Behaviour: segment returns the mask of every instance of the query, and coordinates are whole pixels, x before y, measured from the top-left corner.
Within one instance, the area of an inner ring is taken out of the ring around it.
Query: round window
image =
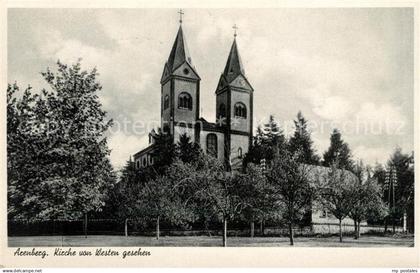
[[[189,71],[186,67],[183,71],[184,74],[187,75],[189,74]]]

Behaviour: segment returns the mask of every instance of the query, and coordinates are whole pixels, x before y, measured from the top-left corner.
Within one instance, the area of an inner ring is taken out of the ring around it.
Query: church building
[[[241,168],[243,158],[251,146],[253,134],[253,89],[246,76],[237,45],[236,34],[236,25],[233,42],[225,66],[215,90],[216,100],[216,122],[212,123],[199,116],[200,102],[200,83],[201,79],[198,71],[194,65],[186,43],[186,38],[182,28],[182,20],[167,62],[164,65],[161,81],[161,128],[163,132],[169,134],[172,142],[176,144],[179,140],[181,135],[186,134],[201,147],[204,152],[222,161],[233,170]],[[314,201],[311,205],[311,229],[316,232],[323,233],[329,233],[334,232],[336,219],[324,209],[322,205]],[[154,138],[156,133],[153,129],[149,136],[149,146],[133,155],[137,170],[154,164],[153,158]],[[320,183],[328,177],[328,168],[317,166],[309,166],[309,175],[312,183]],[[352,220],[347,217],[343,220],[344,227],[352,227]],[[346,171],[346,179],[355,179],[354,175]]]
[[[164,65],[161,81],[161,129],[170,135],[175,145],[182,134],[186,134],[194,141],[199,144],[204,152],[219,159],[234,169],[239,168],[242,164],[242,159],[252,143],[253,97],[253,89],[246,76],[244,68],[240,57],[236,39],[236,27],[233,41],[226,64],[215,89],[216,101],[216,123],[209,122],[199,115],[200,103],[200,83],[201,79],[198,71],[194,65],[187,46],[186,37],[182,28],[182,20],[167,62]],[[154,129],[149,135],[149,146],[134,155],[134,160],[137,168],[153,165],[153,137],[155,133]]]

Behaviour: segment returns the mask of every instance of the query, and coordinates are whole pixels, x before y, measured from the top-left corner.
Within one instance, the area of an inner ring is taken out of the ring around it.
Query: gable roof
[[[202,117],[200,117],[198,121],[199,122],[200,122],[202,127],[201,127],[203,131],[223,132],[223,128],[216,123],[209,122],[205,119]]]
[[[309,181],[314,184],[322,185],[325,184],[329,176],[332,169],[328,167],[313,165],[306,164],[302,164],[301,167],[305,171],[308,176]],[[336,170],[340,172],[340,175],[342,175],[343,183],[346,182],[353,182],[357,181],[357,178],[355,174],[350,171],[342,169],[338,169]]]
[[[243,89],[253,92],[253,89],[246,76],[244,67],[242,63],[237,44],[235,37],[224,69],[224,70],[220,77],[216,90],[216,94],[217,93],[222,90],[227,86],[237,87]],[[239,85],[234,83],[236,79],[240,79],[239,78],[246,82]]]
[[[223,74],[226,79],[229,83],[233,81],[238,75],[241,75],[245,77],[245,72],[238,50],[236,40],[236,38],[235,38],[232,45],[228,58]]]
[[[175,40],[168,59],[167,64],[166,64],[170,72],[171,73],[176,70],[179,66],[185,62],[187,62],[192,68],[196,73],[195,68],[192,62],[192,59],[190,54],[188,48],[182,28],[182,26],[180,26]]]

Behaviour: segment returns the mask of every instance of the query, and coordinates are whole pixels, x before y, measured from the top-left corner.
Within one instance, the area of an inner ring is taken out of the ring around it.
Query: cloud
[[[316,114],[322,118],[333,120],[331,119],[341,119],[347,117],[348,113],[352,110],[352,105],[346,98],[338,96],[331,96],[324,98],[319,98],[314,102],[314,106],[313,110]]]
[[[143,48],[129,41],[120,41],[117,45],[112,48],[106,48],[89,45],[79,40],[70,38],[56,30],[52,29],[44,32],[43,37],[50,42],[45,45],[39,41],[38,45],[40,54],[43,59],[49,60],[49,63],[53,63],[58,59],[65,63],[70,64],[76,62],[78,58],[82,58],[82,65],[83,69],[91,69],[97,66],[99,74],[98,80],[102,83],[103,88],[99,95],[101,101],[106,111],[113,113],[122,113],[130,118],[133,118],[138,108],[149,109],[149,103],[148,99],[153,99],[155,94],[158,102],[159,88],[159,73],[153,73],[160,70],[160,66],[154,60],[155,55],[152,45],[150,49]],[[139,69],[139,63],[143,63],[148,64],[143,68]]]
[[[304,89],[297,94],[302,98],[306,99],[311,103],[312,111],[320,117],[324,119],[336,121],[344,119],[349,117],[354,108],[353,101],[347,97],[342,96],[334,95],[335,92],[326,86],[320,86],[314,88]]]
[[[369,132],[372,134],[400,135],[399,136],[406,134],[408,132],[405,132],[406,128],[407,121],[406,117],[402,115],[401,110],[398,106],[389,104],[381,104],[379,105],[372,102],[364,102],[360,107],[359,111],[355,114],[356,122],[360,122],[369,126],[373,131]]]
[[[389,149],[384,147],[368,147],[364,145],[360,145],[353,149],[353,157],[357,160],[362,159],[364,163],[373,166],[378,162],[384,164],[389,157],[392,151],[392,150]]]

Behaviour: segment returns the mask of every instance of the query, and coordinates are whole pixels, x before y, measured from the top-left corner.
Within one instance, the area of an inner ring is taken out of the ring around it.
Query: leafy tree
[[[203,156],[204,164],[202,169],[198,172],[196,178],[192,180],[195,181],[195,193],[196,199],[199,205],[205,208],[223,222],[223,246],[227,247],[227,232],[228,222],[239,217],[241,213],[248,205],[250,190],[249,185],[243,185],[250,181],[240,174],[236,173],[226,172],[222,163],[210,156]]]
[[[228,221],[238,219],[243,210],[252,206],[261,206],[255,208],[254,213],[262,209],[262,197],[264,177],[260,168],[250,167],[246,174],[226,172],[223,163],[213,157],[200,153],[197,160],[193,162],[186,163],[181,160],[176,160],[166,168],[165,174],[147,183],[140,195],[139,213],[155,220],[157,229],[156,233],[159,234],[159,223],[162,218],[174,224],[186,224],[197,219],[199,216],[211,219],[215,216],[223,222],[223,245],[227,246],[227,231]],[[258,203],[254,197],[259,197]]]
[[[369,197],[365,190],[365,186],[362,184],[364,183],[365,169],[362,161],[358,161],[354,167],[353,172],[357,178],[357,180],[354,184],[352,188],[353,194],[352,206],[349,212],[349,217],[354,220],[355,237],[353,238],[358,239],[361,232],[357,232],[360,227],[360,223],[365,215],[367,210],[366,206],[368,201]],[[323,157],[325,158],[325,153]],[[337,166],[339,165],[337,162]],[[324,161],[325,164],[325,159]]]
[[[195,162],[199,159],[201,151],[200,145],[195,142],[191,141],[191,138],[186,134],[182,134],[177,144],[176,145],[176,152],[179,159],[185,163],[188,163]]]
[[[360,236],[360,225],[363,220],[374,219],[374,218],[379,219],[385,216],[386,210],[384,202],[382,200],[382,190],[378,183],[376,179],[370,176],[369,174],[365,175],[366,169],[364,169],[362,163],[358,163],[354,169],[358,170],[356,173],[357,181],[351,185],[351,192],[353,193],[351,196],[351,204],[349,214],[348,216],[354,221],[355,235],[355,239],[358,239]]]
[[[157,133],[154,136],[154,147],[152,155],[154,159],[154,163],[153,168],[157,174],[161,175],[164,174],[168,166],[172,164],[176,156],[176,147],[174,143],[171,135],[164,131],[159,128]]]
[[[137,201],[140,196],[142,185],[140,182],[141,180],[141,176],[140,171],[136,169],[135,165],[130,156],[130,159],[126,163],[121,172],[121,175],[118,182],[112,191],[110,191],[102,216],[104,215],[108,215],[124,221],[124,230],[125,236],[128,236],[128,221],[136,219],[138,215],[138,211],[136,209],[136,205]]]
[[[388,196],[385,191],[386,187],[386,172],[387,172],[382,164],[379,164],[378,161],[373,169],[373,172],[372,179],[375,179],[382,190],[381,199],[383,204],[385,205],[388,200],[387,201],[387,196]],[[383,219],[374,219],[368,218],[368,223],[381,223],[382,225],[383,220],[387,220],[386,219],[386,217]],[[387,228],[386,225],[386,221],[385,222],[385,229]]]
[[[320,186],[320,192],[321,200],[323,207],[327,209],[331,213],[339,220],[339,230],[340,242],[344,241],[343,240],[342,229],[342,221],[350,212],[352,206],[353,186],[356,182],[357,178],[351,172],[341,169],[337,168],[336,164],[333,164],[330,168],[327,175],[324,177],[325,183]]]
[[[141,215],[150,219],[155,219],[156,223],[156,239],[159,240],[160,236],[160,222],[161,218],[166,217],[168,213],[172,206],[171,201],[170,194],[173,193],[171,188],[169,184],[169,180],[165,179],[165,177],[160,176],[155,179],[147,181],[142,190],[140,194],[140,198],[137,208],[141,211]]]
[[[195,166],[191,164],[180,161],[174,161],[166,170],[165,174],[159,176],[155,179],[148,181],[144,186],[141,191],[137,205],[137,209],[141,215],[156,221],[156,236],[159,240],[160,232],[160,221],[163,219],[173,224],[184,224],[195,219],[194,210],[194,202],[189,202],[192,196],[191,188],[195,178]]]
[[[381,187],[383,190],[384,188],[386,175],[386,171],[382,165],[378,163],[377,162],[373,170],[373,178],[377,179],[378,183]]]
[[[7,160],[8,186],[8,218],[15,219],[28,219],[36,212],[32,212],[34,206],[27,204],[32,195],[30,191],[32,188],[37,186],[37,180],[33,178],[37,172],[37,167],[32,160],[31,156],[38,153],[39,149],[35,142],[36,139],[40,139],[32,130],[33,125],[31,121],[35,120],[36,115],[33,109],[37,96],[31,94],[31,86],[25,90],[20,98],[17,98],[20,90],[16,83],[7,87],[7,151],[8,155]]]
[[[397,181],[395,189],[395,198],[396,202],[395,207],[391,207],[391,213],[390,217],[393,225],[393,230],[395,230],[395,220],[401,219],[406,212],[408,219],[410,223],[414,223],[414,160],[413,155],[405,154],[403,153],[401,148],[397,147],[391,156],[388,162],[388,168],[395,168],[397,177]],[[386,192],[384,196],[389,196]]]
[[[110,202],[108,205],[107,210],[112,209],[111,213],[112,217],[115,217],[124,221],[124,233],[127,237],[129,233],[128,226],[129,221],[136,220],[138,215],[136,205],[136,203],[140,195],[141,186],[137,184],[129,184],[125,182],[120,182],[115,186],[114,190],[110,192],[109,197]]]
[[[338,129],[334,129],[331,135],[330,140],[330,146],[323,156],[324,160],[323,161],[323,165],[327,167],[336,162],[338,168],[342,168],[348,170],[352,170],[354,164],[351,158],[351,153],[347,143],[344,142],[341,137],[341,134]]]
[[[262,143],[264,138],[264,133],[263,129],[261,125],[258,125],[256,134],[253,139],[253,143],[255,144]]]
[[[86,218],[88,212],[101,210],[108,192],[115,182],[115,176],[108,158],[110,151],[107,146],[105,134],[107,130],[112,124],[112,120],[106,120],[106,112],[102,111],[97,92],[101,90],[100,84],[96,81],[97,73],[96,68],[89,72],[81,70],[80,62],[70,66],[58,62],[57,73],[48,69],[42,75],[50,87],[51,91],[42,90],[42,96],[30,96],[28,89],[20,101],[9,100],[11,111],[17,113],[19,122],[11,122],[9,141],[9,153],[11,158],[9,171],[11,175],[9,179],[9,199],[12,204],[9,216],[13,218],[22,218],[32,220],[59,219],[78,219],[84,214]],[[12,87],[8,92],[13,93],[17,89]],[[15,134],[19,135],[19,139],[11,138]],[[20,129],[14,133],[12,127]],[[22,146],[17,149],[17,144]]]
[[[296,223],[304,217],[308,204],[310,204],[314,194],[314,187],[312,187],[308,178],[309,170],[309,166],[299,163],[299,154],[292,154],[288,151],[282,155],[277,157],[273,160],[272,165],[268,172],[267,177],[269,183],[272,189],[271,193],[277,202],[278,209],[283,212],[283,217],[287,224],[289,229],[289,234],[290,244],[294,246],[294,240],[293,229]]]
[[[248,164],[250,163],[257,164],[261,164],[262,160],[265,160],[269,162],[272,158],[272,149],[269,147],[260,144],[255,141],[254,142],[251,146],[250,146],[248,151],[245,155],[243,161],[243,169],[245,170]]]
[[[138,169],[136,168],[135,163],[130,156],[129,160],[127,161],[125,165],[121,171],[120,183],[124,182],[125,184],[130,185],[138,184],[140,179],[140,173]]]
[[[261,140],[260,139],[261,144],[266,145],[270,147],[272,147],[274,155],[275,154],[276,154],[280,148],[284,146],[286,142],[286,140],[283,132],[275,120],[273,115],[271,115],[270,114],[268,123],[264,124],[263,130],[263,134]]]
[[[244,158],[244,167],[249,163],[260,164],[262,159],[264,159],[269,162],[278,154],[282,152],[286,147],[286,140],[283,132],[275,120],[273,115],[270,114],[268,123],[264,124],[263,127],[258,126],[256,136],[254,137],[253,144]]]
[[[254,238],[255,222],[259,218],[261,222],[274,211],[275,206],[273,205],[274,201],[271,199],[272,195],[270,195],[271,189],[266,177],[261,168],[253,164],[249,164],[243,175],[241,175],[242,184],[241,188],[245,199],[244,201],[247,205],[244,209],[242,213],[243,217],[250,222],[250,236]]]
[[[301,163],[317,165],[319,164],[319,157],[316,153],[315,149],[313,147],[313,142],[311,138],[311,134],[307,127],[307,120],[303,116],[300,110],[297,115],[297,119],[294,121],[295,127],[295,131],[293,135],[289,140],[288,149],[293,154],[299,153],[298,160]]]
[[[314,165],[319,165],[320,158],[316,153],[316,151],[313,146],[313,142],[311,138],[311,133],[308,127],[308,121],[304,117],[300,110],[295,121],[294,119],[295,130],[294,133],[290,138],[287,146],[289,151],[293,154],[297,155],[297,159],[300,163]],[[305,215],[301,220],[301,224],[306,225],[311,223],[312,219],[312,212],[311,208],[312,200],[309,200],[306,206],[307,207]]]

